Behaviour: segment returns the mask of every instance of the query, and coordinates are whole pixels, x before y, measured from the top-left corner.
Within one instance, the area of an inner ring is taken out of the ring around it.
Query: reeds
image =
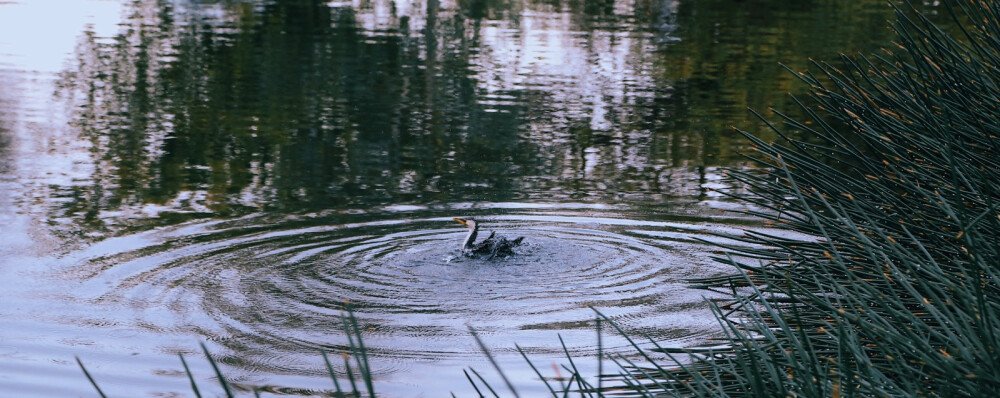
[[[804,239],[750,232],[742,240],[756,245],[725,247],[732,256],[718,259],[738,267],[737,274],[691,281],[700,287],[731,292],[735,300],[724,309],[718,302],[712,307],[725,330],[729,349],[709,353],[684,351],[695,359],[694,365],[676,366],[658,376],[670,382],[671,392],[703,396],[1000,396],[1000,150],[1000,13],[993,2],[946,1],[944,7],[956,21],[955,38],[910,7],[897,9],[896,47],[871,56],[843,57],[838,68],[828,63],[814,63],[817,72],[797,74],[814,93],[807,101],[796,100],[809,118],[799,121],[775,111],[785,126],[770,125],[783,139],[773,144],[743,133],[754,144],[763,173],[732,171],[730,176],[750,189],[742,198],[756,207],[748,213],[816,239]],[[793,139],[785,130],[798,130],[802,139]]]
[[[354,314],[349,305],[345,305],[346,313],[341,316],[343,330],[348,340],[348,345],[341,355],[343,359],[344,373],[340,374],[335,370],[325,350],[319,350],[334,388],[333,391],[322,392],[322,395],[337,398],[359,398],[363,397],[374,398],[375,394],[373,379],[365,347],[361,335],[361,329]],[[202,342],[201,347],[214,372],[219,385],[226,397],[233,398],[237,395],[206,346]],[[182,365],[188,378],[193,395],[199,398],[203,396],[183,355],[178,354]],[[75,360],[100,397],[107,397],[103,391],[79,358]],[[350,385],[350,389],[342,389],[340,382],[341,377],[346,377]],[[245,388],[253,392],[254,396],[260,397],[260,391],[255,387]],[[352,357],[357,367],[352,369]],[[359,382],[364,384],[364,389],[358,387]]]
[[[562,337],[558,336],[559,342],[569,366],[552,364],[554,372],[552,376],[545,376],[520,346],[516,346],[517,351],[554,398],[571,396],[588,397],[603,397],[606,390],[602,387],[603,373],[603,363],[605,359],[602,342],[601,329],[602,320],[600,317],[595,320],[597,335],[597,347],[596,358],[598,365],[598,373],[594,376],[598,382],[596,388],[577,367]],[[470,326],[469,331],[480,349],[487,358],[502,380],[513,397],[521,396],[514,385],[508,378],[474,328]],[[486,379],[481,376],[475,369],[469,368],[465,373],[467,379],[480,397],[485,397],[483,389],[489,391],[495,398],[500,396]],[[476,380],[469,376],[469,371],[476,375]],[[568,372],[568,377],[563,376],[562,371]],[[598,316],[604,317],[599,312]]]

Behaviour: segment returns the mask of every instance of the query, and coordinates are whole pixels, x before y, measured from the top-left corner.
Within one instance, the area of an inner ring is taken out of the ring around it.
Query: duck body
[[[455,221],[460,223],[469,228],[469,232],[463,242],[462,247],[463,254],[468,257],[491,259],[495,257],[507,257],[515,254],[513,248],[523,243],[524,237],[520,237],[513,239],[496,236],[495,232],[491,232],[487,238],[479,242],[475,242],[479,231],[479,225],[475,220],[459,218],[454,218]]]

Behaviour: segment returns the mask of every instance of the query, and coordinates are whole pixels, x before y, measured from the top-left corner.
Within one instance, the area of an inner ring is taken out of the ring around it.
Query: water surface
[[[698,291],[686,290],[682,279],[717,272],[709,242],[765,225],[726,211],[742,207],[725,196],[742,189],[725,181],[722,167],[752,167],[740,154],[748,149],[732,125],[767,138],[772,135],[745,108],[790,107],[789,93],[804,92],[778,63],[805,69],[809,58],[832,59],[840,53],[868,52],[888,43],[890,10],[882,1],[460,1],[88,1],[0,1],[0,359],[0,389],[18,396],[77,396],[93,393],[72,358],[79,355],[110,394],[129,396],[191,394],[176,354],[184,353],[206,389],[213,373],[199,356],[198,342],[205,341],[238,387],[302,396],[332,389],[317,350],[343,351],[340,318],[348,301],[362,323],[377,385],[388,396],[472,394],[460,369],[471,366],[493,377],[467,329],[474,326],[525,394],[544,390],[513,348],[516,342],[546,365],[560,360],[559,336],[593,375],[597,345],[591,305],[630,331],[676,347],[703,343],[718,330]],[[454,216],[473,216],[503,235],[527,237],[517,256],[492,262],[465,258],[456,249],[464,234]],[[626,341],[610,332],[603,340],[607,353],[633,355]]]

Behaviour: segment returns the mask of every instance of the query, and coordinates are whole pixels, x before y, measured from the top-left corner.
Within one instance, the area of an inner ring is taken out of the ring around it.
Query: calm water
[[[277,394],[304,395],[332,389],[317,349],[342,350],[346,342],[338,322],[347,299],[363,324],[379,391],[389,396],[472,395],[461,369],[470,366],[494,377],[466,328],[475,327],[525,394],[544,390],[513,349],[517,342],[546,369],[560,357],[559,334],[592,375],[596,342],[591,305],[601,309],[626,329],[676,347],[701,343],[717,330],[699,292],[685,289],[682,279],[720,271],[703,240],[723,239],[762,225],[725,211],[740,207],[721,194],[741,189],[724,182],[721,167],[748,167],[739,154],[747,148],[731,125],[768,137],[765,127],[747,113],[746,107],[790,109],[788,94],[804,91],[778,63],[804,70],[808,58],[833,59],[840,53],[868,52],[889,43],[891,10],[882,1],[652,0],[594,1],[188,1],[0,1],[0,391],[18,396],[87,396],[94,393],[72,359],[78,354],[108,393],[119,396],[184,396],[191,393],[176,353],[185,353],[204,389],[212,390],[211,372],[197,345],[204,340],[239,388],[260,387]],[[456,250],[464,232],[453,216],[474,216],[502,234],[527,237],[517,257],[491,262],[462,258]],[[631,355],[625,340],[608,333],[604,340],[608,352]]]

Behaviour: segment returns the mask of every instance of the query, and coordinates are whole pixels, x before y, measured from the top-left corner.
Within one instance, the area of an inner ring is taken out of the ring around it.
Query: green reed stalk
[[[503,381],[512,393],[515,398],[519,396],[513,385],[499,366],[493,356],[489,351],[476,332],[475,329],[470,326],[468,328],[469,332],[476,342],[478,346],[498,373]],[[487,382],[487,386],[492,392],[492,389]],[[478,376],[474,369],[469,369],[472,370]],[[485,380],[482,381],[486,384]]]
[[[499,398],[499,395],[485,379],[474,368],[469,368],[468,370],[472,372],[480,381],[483,385],[485,387],[486,387],[495,398]],[[477,391],[478,393],[478,388]]]
[[[101,398],[106,398],[106,396],[100,388],[99,386],[91,375],[87,370],[78,356],[75,356],[75,359],[81,369],[86,377],[88,379]]]
[[[358,389],[354,379],[354,375],[351,369],[350,360],[349,355],[343,353],[343,359],[345,368],[345,372],[350,383],[354,398],[360,398],[360,393]]]
[[[473,380],[469,374],[468,370],[463,369],[463,372],[466,378],[470,385],[474,388],[476,392],[479,397],[484,397],[476,382],[474,381]]]
[[[218,379],[220,384],[225,392],[228,398],[233,398],[234,396],[224,376],[220,370],[216,362],[212,357],[209,352],[205,344],[202,342],[200,345],[205,355],[213,369]]]
[[[321,349],[320,348],[320,352],[323,359],[328,373],[335,387],[336,395],[338,397],[343,397],[344,394],[337,379],[336,374],[325,350]]]
[[[347,320],[350,322],[345,323],[344,331],[348,338],[351,346],[351,350],[354,354],[357,361],[360,373],[365,384],[370,398],[374,398],[375,394],[367,354],[367,350],[364,345],[360,328],[358,324],[357,319],[349,305],[347,308],[348,314]],[[352,333],[356,340],[356,347],[354,338],[352,338]]]
[[[548,381],[546,377],[544,377],[527,355],[521,347],[515,344],[515,347],[520,354],[525,360],[530,367],[544,384],[550,392],[553,397],[557,396],[556,392]]]
[[[735,274],[691,280],[694,286],[732,294],[731,301],[711,304],[724,329],[727,348],[706,357],[698,349],[684,350],[692,362],[646,374],[664,381],[658,386],[682,395],[755,396],[939,396],[1000,394],[1000,337],[1000,214],[1000,13],[993,3],[954,0],[943,3],[955,22],[955,38],[908,5],[897,9],[896,47],[871,56],[841,57],[840,66],[814,62],[815,72],[796,74],[814,93],[808,100],[794,99],[806,115],[802,121],[776,111],[782,127],[757,114],[782,140],[769,143],[742,131],[758,153],[749,158],[762,167],[752,171],[730,171],[730,177],[748,189],[740,197],[753,207],[745,212],[809,237],[804,239],[749,231],[737,241],[754,245],[724,246],[731,255],[715,259],[736,266]]]
[[[183,354],[178,353],[181,362],[186,374],[188,378],[193,392],[197,398],[202,398],[198,388],[190,369],[185,360]]]

